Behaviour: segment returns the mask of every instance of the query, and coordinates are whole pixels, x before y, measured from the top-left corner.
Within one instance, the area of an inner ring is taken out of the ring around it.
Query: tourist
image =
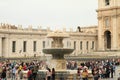
[[[52,68],[52,80],[55,80],[55,70],[56,69]]]
[[[114,62],[113,64],[113,72],[115,76],[115,74],[116,66]]]
[[[39,66],[38,66],[35,64],[33,68],[33,79],[35,80],[36,78]]]
[[[82,73],[81,74],[83,80],[88,80],[88,73],[87,68],[84,68]]]
[[[110,78],[110,66],[108,64],[106,67],[106,78]]]
[[[15,80],[16,76],[15,77],[16,72],[16,68],[15,65],[12,69],[12,80]]]
[[[27,71],[27,76],[28,80],[33,80],[32,75],[32,71],[30,67],[28,73]]]
[[[99,68],[99,69],[98,73],[99,71],[98,75],[99,73],[99,78],[102,79],[103,77],[103,72],[102,68]]]
[[[21,70],[20,69],[19,74],[20,80],[24,79],[23,78],[23,71]]]
[[[19,71],[23,69],[22,64],[20,64],[19,67]]]
[[[24,63],[23,68],[23,70],[26,71],[27,69],[26,63],[25,65]],[[22,67],[22,66],[21,66],[20,71]]]
[[[117,80],[120,80],[120,74],[119,72],[119,76]]]
[[[120,80],[120,78],[119,76],[117,80]]]
[[[46,78],[47,80],[51,80],[51,76],[52,72],[51,74],[51,70],[52,69],[48,68],[46,74]]]
[[[16,80],[18,80],[19,75],[19,71],[18,67],[16,67],[16,71],[15,74]]]
[[[95,67],[92,71],[94,79],[95,80],[99,80],[99,76],[100,78],[99,73],[99,69]]]
[[[1,78],[2,80],[6,80],[6,69],[3,69],[2,73],[1,74]]]
[[[113,76],[114,70],[112,64],[110,67],[111,78],[113,78]]]
[[[81,77],[81,69],[79,67],[77,70],[77,75],[79,80],[83,79]]]

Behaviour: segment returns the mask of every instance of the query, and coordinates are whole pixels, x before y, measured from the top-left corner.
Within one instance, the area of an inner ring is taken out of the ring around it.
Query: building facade
[[[98,7],[97,11],[98,17],[98,26],[96,26],[80,27],[76,28],[76,32],[71,29],[68,31],[67,31],[64,29],[62,30],[70,35],[70,38],[68,38],[64,39],[63,44],[64,42],[64,47],[73,48],[75,49],[73,53],[71,55],[77,56],[78,55],[84,54],[88,54],[99,51],[112,51],[110,50],[119,51],[120,49],[120,41],[119,43],[120,37],[120,0],[98,0]],[[29,28],[23,29],[21,25],[18,26],[6,24],[1,24],[0,27],[0,56],[3,57],[7,58],[22,57],[30,57],[39,56],[43,56],[44,54],[42,51],[43,48],[46,48],[51,47],[52,39],[47,39],[46,37],[48,33],[53,32],[53,31],[49,29],[51,28],[43,29],[40,27],[36,28],[38,29],[33,29],[32,26],[27,27]]]
[[[98,50],[103,50],[101,51],[108,50],[116,50],[114,51],[120,50],[120,40],[119,42],[120,38],[120,0],[98,0],[99,4],[98,5],[98,11],[97,9],[98,17]]]

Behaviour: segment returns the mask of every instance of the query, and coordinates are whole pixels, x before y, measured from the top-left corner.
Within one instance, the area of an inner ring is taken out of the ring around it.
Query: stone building
[[[89,54],[97,52],[118,51],[120,50],[120,10],[120,0],[98,0],[98,9],[96,10],[98,15],[98,26],[76,27],[76,31],[74,31],[71,29],[68,31],[65,30],[67,29],[63,29],[63,32],[65,32],[69,34],[70,36],[70,38],[66,39],[63,41],[64,45],[64,47],[74,48],[75,49],[73,53],[70,55],[75,55],[75,56],[83,54]],[[51,28],[43,29],[40,27],[36,28],[38,29],[33,29],[31,25],[27,28],[26,29],[21,26],[22,25],[17,26],[8,24],[5,24],[1,23],[0,28],[0,56],[3,57],[7,58],[22,57],[28,57],[39,56],[43,56],[44,54],[42,51],[42,49],[47,47],[51,47],[52,40],[51,39],[47,39],[46,36],[49,32],[53,32],[53,31],[49,29]]]
[[[120,40],[119,42],[120,38],[120,0],[97,0],[99,1],[97,13],[98,13],[98,50],[104,50],[102,51],[107,50],[120,50]]]

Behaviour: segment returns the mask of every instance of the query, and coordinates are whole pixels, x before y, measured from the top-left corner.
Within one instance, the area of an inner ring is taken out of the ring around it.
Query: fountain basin
[[[64,55],[67,54],[69,54],[73,52],[74,50],[75,49],[61,48],[50,48],[46,49],[43,49],[43,52],[47,54],[51,54],[52,56],[52,60],[49,60],[49,63],[53,63],[48,65],[50,69],[51,68],[55,68],[55,70],[66,70],[66,60],[64,59]]]
[[[74,50],[75,49],[62,48],[50,48],[46,49],[43,49],[43,52],[47,54],[52,54],[53,59],[64,59],[64,55],[67,54],[69,54],[73,52]]]

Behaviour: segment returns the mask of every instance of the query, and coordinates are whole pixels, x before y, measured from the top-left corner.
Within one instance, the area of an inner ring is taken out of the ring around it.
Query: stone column
[[[25,40],[27,42],[26,45],[26,52],[25,53],[27,57],[29,57],[34,56],[35,52],[33,50],[33,41],[35,41],[37,41],[33,39],[32,41],[32,38],[31,37]]]
[[[12,55],[11,52],[12,54],[12,49],[10,43],[10,37],[6,38],[5,39],[5,45],[4,43],[5,47],[5,50],[6,48],[4,55],[2,56],[7,57],[14,57],[13,53]]]
[[[0,57],[2,57],[2,37],[0,37]]]

